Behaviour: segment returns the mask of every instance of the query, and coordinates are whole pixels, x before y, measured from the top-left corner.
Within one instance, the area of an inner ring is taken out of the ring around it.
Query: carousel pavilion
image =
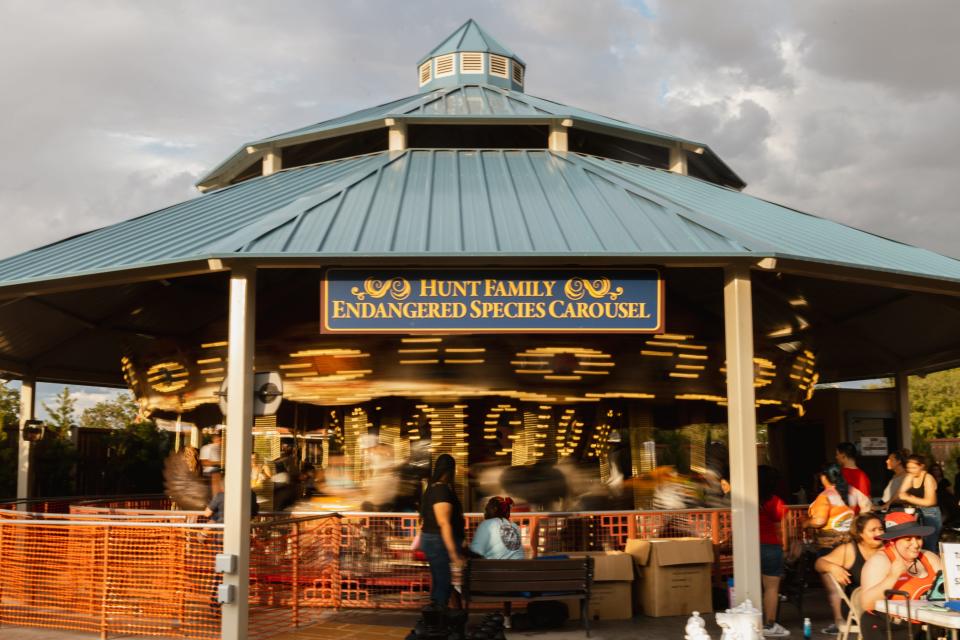
[[[430,455],[454,453],[463,471],[480,462],[522,467],[570,458],[608,468],[606,452],[618,440],[630,450],[635,472],[650,464],[652,432],[716,424],[727,433],[732,492],[736,594],[760,602],[756,493],[756,427],[801,414],[817,383],[895,375],[904,397],[906,375],[960,364],[960,261],[743,194],[746,183],[704,142],[678,137],[526,94],[526,63],[470,20],[410,68],[416,94],[244,145],[198,182],[199,197],[0,261],[0,372],[23,380],[22,422],[34,417],[33,388],[40,381],[130,388],[146,414],[226,426],[225,466],[243,471],[228,475],[224,551],[238,557],[237,571],[223,579],[238,588],[237,603],[223,606],[223,637],[242,637],[246,622],[249,474],[253,431],[256,372],[271,372],[283,400],[269,425],[289,429],[309,442],[320,465],[333,450],[359,461],[364,438],[374,437],[402,457],[428,439]],[[30,444],[21,441],[20,497],[26,497]],[[691,466],[704,465],[703,451],[691,455]],[[901,410],[905,444],[910,426]],[[459,488],[470,498],[465,474]]]

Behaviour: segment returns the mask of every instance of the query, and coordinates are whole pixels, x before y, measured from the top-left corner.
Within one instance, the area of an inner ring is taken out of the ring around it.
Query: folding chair
[[[838,640],[848,640],[850,634],[856,634],[857,639],[862,638],[860,628],[860,614],[863,608],[859,606],[859,586],[848,598],[844,589],[833,576],[828,574],[831,582],[839,594],[842,601],[848,608],[848,614],[846,619],[839,629],[840,632]]]

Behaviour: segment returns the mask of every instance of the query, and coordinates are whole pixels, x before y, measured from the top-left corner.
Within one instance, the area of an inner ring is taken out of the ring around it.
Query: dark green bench
[[[464,571],[463,586],[464,606],[468,610],[472,602],[503,602],[505,617],[510,615],[512,601],[539,601],[569,599],[580,599],[581,617],[586,635],[590,635],[588,607],[593,576],[593,557],[569,559],[503,560],[469,559]]]

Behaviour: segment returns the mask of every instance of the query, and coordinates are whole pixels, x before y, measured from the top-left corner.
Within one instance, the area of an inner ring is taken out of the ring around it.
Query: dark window
[[[611,159],[665,169],[668,168],[669,152],[667,148],[646,143],[573,128],[569,132],[569,150]]]
[[[408,129],[408,147],[413,148],[493,148],[516,149],[547,149],[548,128],[544,125],[410,125]]]

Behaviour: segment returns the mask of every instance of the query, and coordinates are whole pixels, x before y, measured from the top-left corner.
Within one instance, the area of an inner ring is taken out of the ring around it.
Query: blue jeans
[[[449,601],[453,588],[449,554],[440,534],[421,533],[420,542],[420,547],[427,559],[431,575],[431,600],[438,605],[446,607]]]
[[[922,507],[919,509],[923,515],[923,525],[934,527],[935,531],[929,535],[923,538],[923,549],[939,554],[939,538],[942,527],[942,518],[940,509],[937,505],[932,507]]]

